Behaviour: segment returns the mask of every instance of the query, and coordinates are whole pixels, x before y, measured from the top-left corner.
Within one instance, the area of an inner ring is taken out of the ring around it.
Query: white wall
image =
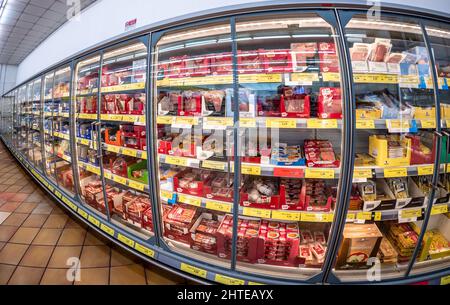
[[[18,68],[17,66],[10,65],[0,64],[0,96],[4,93],[8,91],[15,86],[16,82],[16,76]]]
[[[17,77],[17,83],[21,82],[51,65],[75,53],[102,41],[124,32],[124,25],[126,21],[137,18],[137,27],[146,25],[171,18],[187,14],[220,7],[251,2],[263,2],[263,0],[139,0],[99,0],[82,12],[80,21],[73,20],[65,24],[39,45],[19,66]],[[450,7],[447,0],[429,0],[426,4],[426,8],[450,13]],[[419,7],[424,6],[424,0],[389,0],[388,2],[400,3]],[[349,0],[355,2],[361,3],[374,2],[370,0],[366,1]]]

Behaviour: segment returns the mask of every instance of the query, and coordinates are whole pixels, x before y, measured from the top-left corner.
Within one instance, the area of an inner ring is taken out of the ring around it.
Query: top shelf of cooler
[[[332,72],[310,73],[312,72],[294,72],[292,73],[275,73],[253,74],[242,74],[238,75],[239,83],[284,83],[288,85],[311,85],[315,82],[340,82],[340,74]],[[433,88],[432,77],[420,77],[417,75],[401,75],[393,73],[353,73],[353,79],[355,83],[368,83],[391,84],[395,84],[401,87],[412,88]],[[174,78],[166,78],[156,81],[157,87],[174,87],[191,86],[214,85],[225,85],[233,83],[233,75],[211,75],[207,76]],[[439,89],[448,90],[448,84],[450,84],[450,78],[439,77]]]

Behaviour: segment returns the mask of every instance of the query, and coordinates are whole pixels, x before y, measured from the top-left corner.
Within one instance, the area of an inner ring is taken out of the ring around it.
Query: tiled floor
[[[147,263],[129,254],[110,243],[81,223],[69,217],[63,209],[35,183],[21,167],[0,142],[0,284],[59,284],[64,285],[111,284],[115,285],[126,284],[144,285],[149,284],[187,284],[186,280]],[[78,258],[81,266],[78,274],[69,268],[75,265]]]

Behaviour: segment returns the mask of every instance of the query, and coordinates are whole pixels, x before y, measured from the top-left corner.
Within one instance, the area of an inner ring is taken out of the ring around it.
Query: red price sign
[[[274,170],[274,176],[278,177],[282,177],[299,178],[304,176],[304,172],[303,169],[294,169],[278,167],[275,167]]]

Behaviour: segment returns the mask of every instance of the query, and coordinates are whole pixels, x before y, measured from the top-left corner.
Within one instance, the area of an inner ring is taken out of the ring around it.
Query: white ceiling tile
[[[29,29],[33,28],[34,24],[33,23],[21,20],[20,20],[16,23],[15,27],[29,30]]]
[[[22,11],[13,10],[15,9],[10,9],[8,5],[7,5],[4,10],[2,14],[2,18],[18,18],[20,16],[21,12]]]
[[[41,16],[44,18],[56,21],[60,19],[62,14],[60,13],[55,12],[50,10],[48,10]]]
[[[55,1],[53,0],[38,0],[40,1],[35,1],[33,4],[35,5],[46,9],[50,7],[54,4]]]
[[[24,13],[25,12],[29,14],[37,16],[40,16],[47,10],[43,8],[32,4],[30,4],[24,9]],[[35,2],[40,2],[38,1],[37,1]]]
[[[67,11],[68,7],[66,3],[56,2],[49,8],[53,11],[60,13],[65,13]]]
[[[36,16],[25,13],[22,13],[22,14],[19,19],[20,20],[22,20],[35,23],[39,18],[39,16]]]

